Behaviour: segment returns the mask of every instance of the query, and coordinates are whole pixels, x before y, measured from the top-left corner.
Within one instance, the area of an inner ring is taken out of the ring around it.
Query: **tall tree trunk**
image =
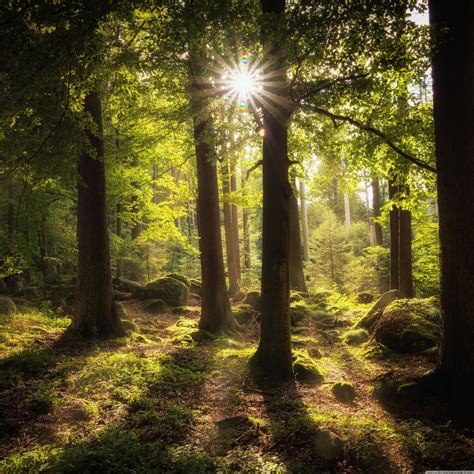
[[[344,220],[346,229],[350,229],[351,225],[351,218],[350,201],[348,192],[344,192],[343,196],[344,208]]]
[[[289,240],[289,273],[290,289],[305,292],[307,291],[304,273],[302,254],[302,249],[300,227],[298,207],[297,197],[291,192],[289,207],[289,231],[290,235]]]
[[[227,266],[229,282],[229,294],[234,295],[240,290],[236,258],[234,239],[235,235],[233,229],[233,215],[229,198],[230,185],[229,166],[227,163],[223,163],[221,168],[222,172],[223,196],[223,203],[224,225],[227,262]]]
[[[246,273],[251,269],[251,250],[250,235],[249,208],[243,208],[242,217],[243,234],[244,248],[244,266]],[[242,167],[241,180],[241,185],[243,189],[245,185],[245,175]]]
[[[289,246],[289,210],[292,191],[288,178],[289,163],[287,142],[289,110],[278,103],[272,101],[271,108],[263,107],[264,136],[263,141],[263,201],[262,306],[260,336],[259,346],[252,360],[252,365],[259,368],[264,375],[283,380],[293,377],[291,350],[291,333],[289,311],[289,270],[288,266]],[[272,88],[272,93],[277,94],[284,100],[288,97],[286,71],[283,42],[285,31],[285,0],[261,0],[263,14],[270,14],[264,20],[262,31],[266,67],[264,73],[270,74],[276,86]]]
[[[198,194],[197,204],[198,210],[198,229],[200,238],[199,242],[201,262],[202,285],[201,300],[201,316],[199,324],[200,329],[208,330],[214,332],[231,329],[234,325],[226,285],[222,246],[217,172],[216,167],[211,163],[212,157],[212,150],[206,139],[209,135],[209,131],[211,126],[209,118],[202,118],[201,103],[199,99],[199,84],[193,81],[192,89],[194,136],[197,166]]]
[[[309,232],[307,212],[306,206],[305,189],[304,183],[301,179],[299,180],[300,198],[301,216],[302,226],[303,248],[303,255],[304,261],[308,262],[310,257],[309,256]]]
[[[123,206],[119,203],[117,203],[116,208],[116,223],[115,232],[118,237],[122,238],[122,228],[123,226],[121,217],[121,213],[123,210]],[[117,258],[116,267],[116,276],[120,278],[123,274],[123,264],[122,259],[119,254]]]
[[[378,178],[374,178],[371,183],[372,189],[373,213],[373,218],[379,218],[381,214],[380,189],[379,181]],[[381,223],[373,222],[374,227],[375,243],[376,246],[383,246],[383,236]]]
[[[106,195],[105,184],[104,149],[101,98],[97,92],[91,92],[86,97],[84,103],[85,110],[91,117],[98,132],[93,131],[88,126],[86,134],[91,146],[97,156],[93,156],[87,151],[83,151],[80,157],[78,168],[80,180],[78,186],[78,216],[77,225],[78,247],[78,272],[77,276],[75,310],[70,329],[85,337],[91,337],[98,336],[104,338],[125,335],[113,298],[109,243],[107,228]]]
[[[231,204],[232,222],[231,220],[232,228],[233,240],[235,260],[237,275],[238,280],[241,281],[241,270],[240,249],[239,226],[238,212],[238,208],[236,204]],[[236,169],[235,164],[231,163],[230,166],[230,191],[234,193],[237,191]]]
[[[438,31],[441,40],[436,46],[432,63],[433,77],[435,132],[441,253],[441,288],[442,334],[440,356],[437,373],[463,415],[473,416],[472,401],[474,397],[474,295],[472,285],[472,277],[474,266],[474,253],[472,246],[474,239],[474,188],[472,183],[474,175],[474,136],[473,132],[474,116],[474,5],[473,1],[449,2],[441,0],[429,0],[430,21],[433,26],[444,31]]]
[[[399,213],[399,285],[400,295],[405,298],[410,298],[414,296],[414,290],[412,268],[412,241],[411,218],[411,211],[404,209],[400,209]],[[409,195],[409,185],[404,185],[399,189],[403,189],[405,195]]]
[[[399,216],[399,208],[394,203],[389,211],[390,229],[390,289],[399,289]],[[389,199],[392,199],[398,195],[399,187],[394,180],[389,180]]]

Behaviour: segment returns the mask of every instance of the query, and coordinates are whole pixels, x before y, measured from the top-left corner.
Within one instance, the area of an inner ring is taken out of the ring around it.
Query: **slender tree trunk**
[[[350,229],[351,225],[351,216],[350,203],[349,194],[345,191],[343,196],[344,202],[344,213],[345,221],[344,219],[346,229]]]
[[[78,272],[77,276],[75,310],[70,330],[76,332],[84,337],[91,337],[98,336],[104,338],[125,335],[113,298],[109,243],[107,225],[104,155],[103,128],[100,94],[92,92],[86,96],[84,104],[85,110],[91,117],[94,124],[97,128],[97,134],[88,127],[86,133],[91,146],[97,156],[92,156],[87,150],[81,154],[78,167],[80,181],[78,187],[78,219],[77,224],[78,246]]]
[[[380,189],[379,181],[378,178],[374,178],[371,184],[372,188],[373,210],[373,218],[379,218],[381,214]],[[376,246],[383,246],[383,236],[381,223],[373,222],[374,227],[375,243]]]
[[[304,183],[301,179],[299,180],[300,198],[301,216],[302,226],[303,248],[303,255],[304,261],[308,262],[310,257],[309,256],[309,232],[307,212],[306,206],[305,189]]]
[[[291,193],[289,208],[289,224],[290,228],[289,231],[290,235],[289,240],[289,269],[290,289],[305,292],[307,291],[304,274],[300,228],[298,205],[297,199],[293,193]]]
[[[399,289],[399,222],[399,208],[394,203],[390,210],[389,216],[390,224],[390,289]],[[399,186],[395,184],[394,179],[389,182],[389,199],[393,199],[399,192]]]
[[[199,242],[201,261],[202,287],[201,300],[201,316],[199,324],[200,329],[216,332],[233,328],[233,320],[226,285],[222,246],[217,174],[216,167],[210,162],[213,157],[210,145],[206,140],[211,126],[209,118],[203,118],[200,109],[202,104],[199,100],[199,83],[193,82],[192,91],[194,130],[194,136],[197,166],[198,194],[197,204],[198,208],[198,229],[200,238]]]
[[[227,163],[223,163],[221,168],[222,172],[223,194],[223,203],[224,225],[228,275],[229,281],[229,294],[232,295],[236,294],[240,290],[239,283],[236,259],[234,239],[235,235],[233,229],[233,215],[229,198],[230,185],[229,166]]]
[[[243,208],[242,217],[243,232],[244,248],[244,268],[247,273],[251,268],[251,252],[250,233],[249,210],[248,208]],[[242,188],[244,188],[245,183],[245,179],[244,174],[242,168],[241,181]]]
[[[241,279],[241,268],[240,249],[239,226],[238,212],[238,208],[236,204],[231,204],[232,221],[231,219],[232,229],[234,250],[236,270],[237,272],[237,277],[240,282]],[[236,192],[237,190],[236,169],[235,164],[231,163],[230,166],[230,192]]]
[[[474,3],[470,1],[460,2],[450,2],[439,0],[429,0],[430,22],[437,30],[440,40],[435,49],[432,63],[433,78],[435,133],[441,253],[441,289],[442,333],[440,356],[437,371],[441,385],[447,388],[462,416],[473,417],[474,381],[474,298],[473,286],[474,252],[472,247],[474,240],[474,135],[473,131],[474,115]]]
[[[414,290],[412,270],[412,242],[411,219],[411,211],[404,209],[400,209],[399,212],[399,285],[400,295],[405,298],[410,298],[414,296]],[[403,186],[404,193],[408,196],[409,194],[409,188],[408,184]]]
[[[289,215],[290,199],[292,192],[288,177],[289,162],[287,141],[289,110],[274,101],[271,108],[263,107],[264,136],[263,141],[263,201],[262,308],[259,346],[251,364],[259,368],[263,375],[283,380],[293,377],[291,350],[291,332],[289,312]],[[263,14],[273,14],[265,17],[262,32],[266,67],[264,72],[272,75],[275,86],[271,91],[283,99],[287,98],[287,82],[283,42],[285,31],[285,0],[261,0]]]

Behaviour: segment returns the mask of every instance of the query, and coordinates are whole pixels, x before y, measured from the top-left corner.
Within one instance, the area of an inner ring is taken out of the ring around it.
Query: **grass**
[[[392,368],[403,373],[412,373],[430,366],[422,357],[369,354],[363,346],[352,347],[339,339],[345,328],[338,328],[338,337],[327,337],[313,329],[315,323],[309,314],[302,322],[301,331],[292,335],[295,359],[314,365],[325,375],[325,382],[315,386],[297,383],[275,386],[251,379],[246,364],[255,351],[257,336],[254,324],[244,325],[242,335],[216,337],[198,330],[196,315],[149,316],[130,304],[128,318],[140,326],[140,333],[111,341],[94,341],[66,347],[56,344],[70,320],[51,311],[26,311],[0,319],[0,419],[2,423],[0,446],[0,473],[54,472],[179,472],[183,473],[232,472],[398,472],[440,468],[467,469],[474,458],[474,443],[472,435],[436,421],[417,420],[392,414],[371,395],[374,384],[370,380]],[[332,431],[344,439],[345,449],[342,459],[321,461],[314,446],[314,437],[323,428]],[[352,404],[339,404],[330,390],[334,381],[347,381],[354,385],[358,396]],[[248,420],[222,430],[217,423],[225,418],[244,416]],[[315,347],[321,352],[317,357],[312,357]]]

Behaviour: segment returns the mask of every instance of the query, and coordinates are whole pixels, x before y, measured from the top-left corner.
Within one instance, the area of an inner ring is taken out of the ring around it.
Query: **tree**
[[[474,199],[472,181],[474,174],[474,136],[471,129],[474,119],[474,4],[470,2],[447,2],[440,0],[429,0],[430,22],[434,29],[436,42],[432,62],[436,154],[441,256],[441,293],[442,331],[439,363],[435,372],[438,386],[443,386],[465,416],[473,414],[472,405],[474,394],[474,295],[472,289],[472,273],[474,266],[474,253],[471,248],[474,237]]]
[[[381,214],[380,189],[380,185],[379,180],[376,176],[372,181],[371,185],[372,189],[373,209],[373,217],[376,219],[380,218]],[[374,222],[375,238],[375,245],[379,246],[383,246],[383,240],[382,225],[378,222]]]
[[[298,202],[294,192],[291,193],[289,206],[290,220],[289,224],[290,228],[289,231],[290,235],[289,240],[289,269],[290,289],[305,292],[307,291],[304,274],[302,248],[299,213],[298,208]],[[294,187],[297,185],[293,182]]]
[[[285,0],[261,0],[262,11],[264,15],[262,30],[264,53],[265,75],[271,77],[273,82],[272,93],[278,95],[281,101],[262,104],[264,133],[263,142],[263,237],[262,266],[262,304],[260,338],[258,348],[251,361],[252,365],[259,368],[264,374],[273,378],[283,380],[291,378],[293,374],[291,351],[291,337],[289,307],[289,252],[290,200],[292,192],[288,177],[288,170],[290,163],[288,156],[288,121],[290,117],[290,110],[288,106],[288,96],[284,48],[285,16]]]
[[[308,262],[310,257],[309,256],[309,236],[308,221],[306,205],[305,188],[304,182],[301,178],[299,181],[300,199],[301,216],[302,226],[303,248],[303,255],[304,261]]]
[[[79,173],[78,196],[78,217],[77,224],[78,246],[78,271],[77,276],[75,310],[70,330],[86,337],[98,336],[103,338],[107,338],[125,335],[118,315],[113,297],[106,208],[104,153],[103,128],[101,98],[98,92],[92,91],[86,95],[84,102],[84,111],[90,115],[91,121],[85,130],[90,148],[85,149],[80,157],[78,168]]]

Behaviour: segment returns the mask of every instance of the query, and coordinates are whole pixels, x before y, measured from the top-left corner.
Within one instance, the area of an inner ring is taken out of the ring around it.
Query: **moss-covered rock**
[[[308,359],[304,358],[297,357],[293,363],[293,369],[296,379],[307,384],[313,385],[320,384],[324,379],[324,375],[320,371],[318,367]]]
[[[130,320],[123,319],[121,322],[124,330],[137,333],[140,333],[140,330],[137,324],[134,322]]]
[[[289,313],[290,311],[291,325],[293,326],[298,325],[298,323],[302,321],[305,316],[311,314],[311,308],[303,301],[305,300],[301,300],[290,304]]]
[[[328,461],[333,461],[339,458],[343,455],[344,447],[344,443],[342,439],[336,434],[331,431],[327,430],[320,430],[317,434],[315,440],[315,449],[318,456]]]
[[[376,340],[395,352],[404,353],[411,353],[423,351],[437,345],[439,336],[440,315],[438,307],[433,299],[404,299],[398,300],[389,305],[384,311],[374,330]]]
[[[163,313],[169,311],[169,307],[163,300],[159,299],[152,299],[144,302],[144,310],[150,313]]]
[[[346,332],[342,337],[342,338],[347,344],[352,345],[358,345],[368,341],[369,337],[369,334],[367,330],[363,329],[354,329]]]
[[[4,296],[0,297],[0,314],[4,314],[8,315],[15,314],[17,310],[16,306],[12,299],[8,297]]]
[[[201,296],[202,291],[202,284],[200,280],[194,278],[190,278],[192,279],[189,279],[190,285],[190,292],[197,295]]]
[[[244,324],[253,321],[258,317],[258,313],[253,307],[248,304],[242,304],[238,306],[233,310],[235,320],[240,324]]]
[[[376,324],[381,317],[385,308],[389,305],[395,300],[399,297],[399,293],[397,289],[386,292],[382,295],[368,312],[365,316],[364,316],[354,325],[354,329],[365,329],[371,333]]]
[[[170,277],[182,282],[183,283],[189,288],[191,287],[191,284],[190,279],[183,275],[175,273],[170,273],[164,276],[166,277]]]
[[[357,302],[361,304],[368,304],[374,301],[374,296],[372,293],[365,291],[357,294]]]
[[[249,305],[259,312],[261,311],[261,296],[260,292],[256,291],[249,291],[246,295],[244,300],[243,303]]]
[[[117,314],[118,315],[120,319],[126,319],[127,317],[127,312],[122,302],[116,302],[115,303]]]
[[[185,306],[189,296],[189,288],[183,282],[172,277],[163,277],[146,284],[140,292],[141,299],[160,299],[162,300],[171,307]]]
[[[352,384],[348,382],[341,381],[333,384],[331,390],[333,394],[337,400],[343,403],[351,403],[355,399],[356,395],[355,389]]]

